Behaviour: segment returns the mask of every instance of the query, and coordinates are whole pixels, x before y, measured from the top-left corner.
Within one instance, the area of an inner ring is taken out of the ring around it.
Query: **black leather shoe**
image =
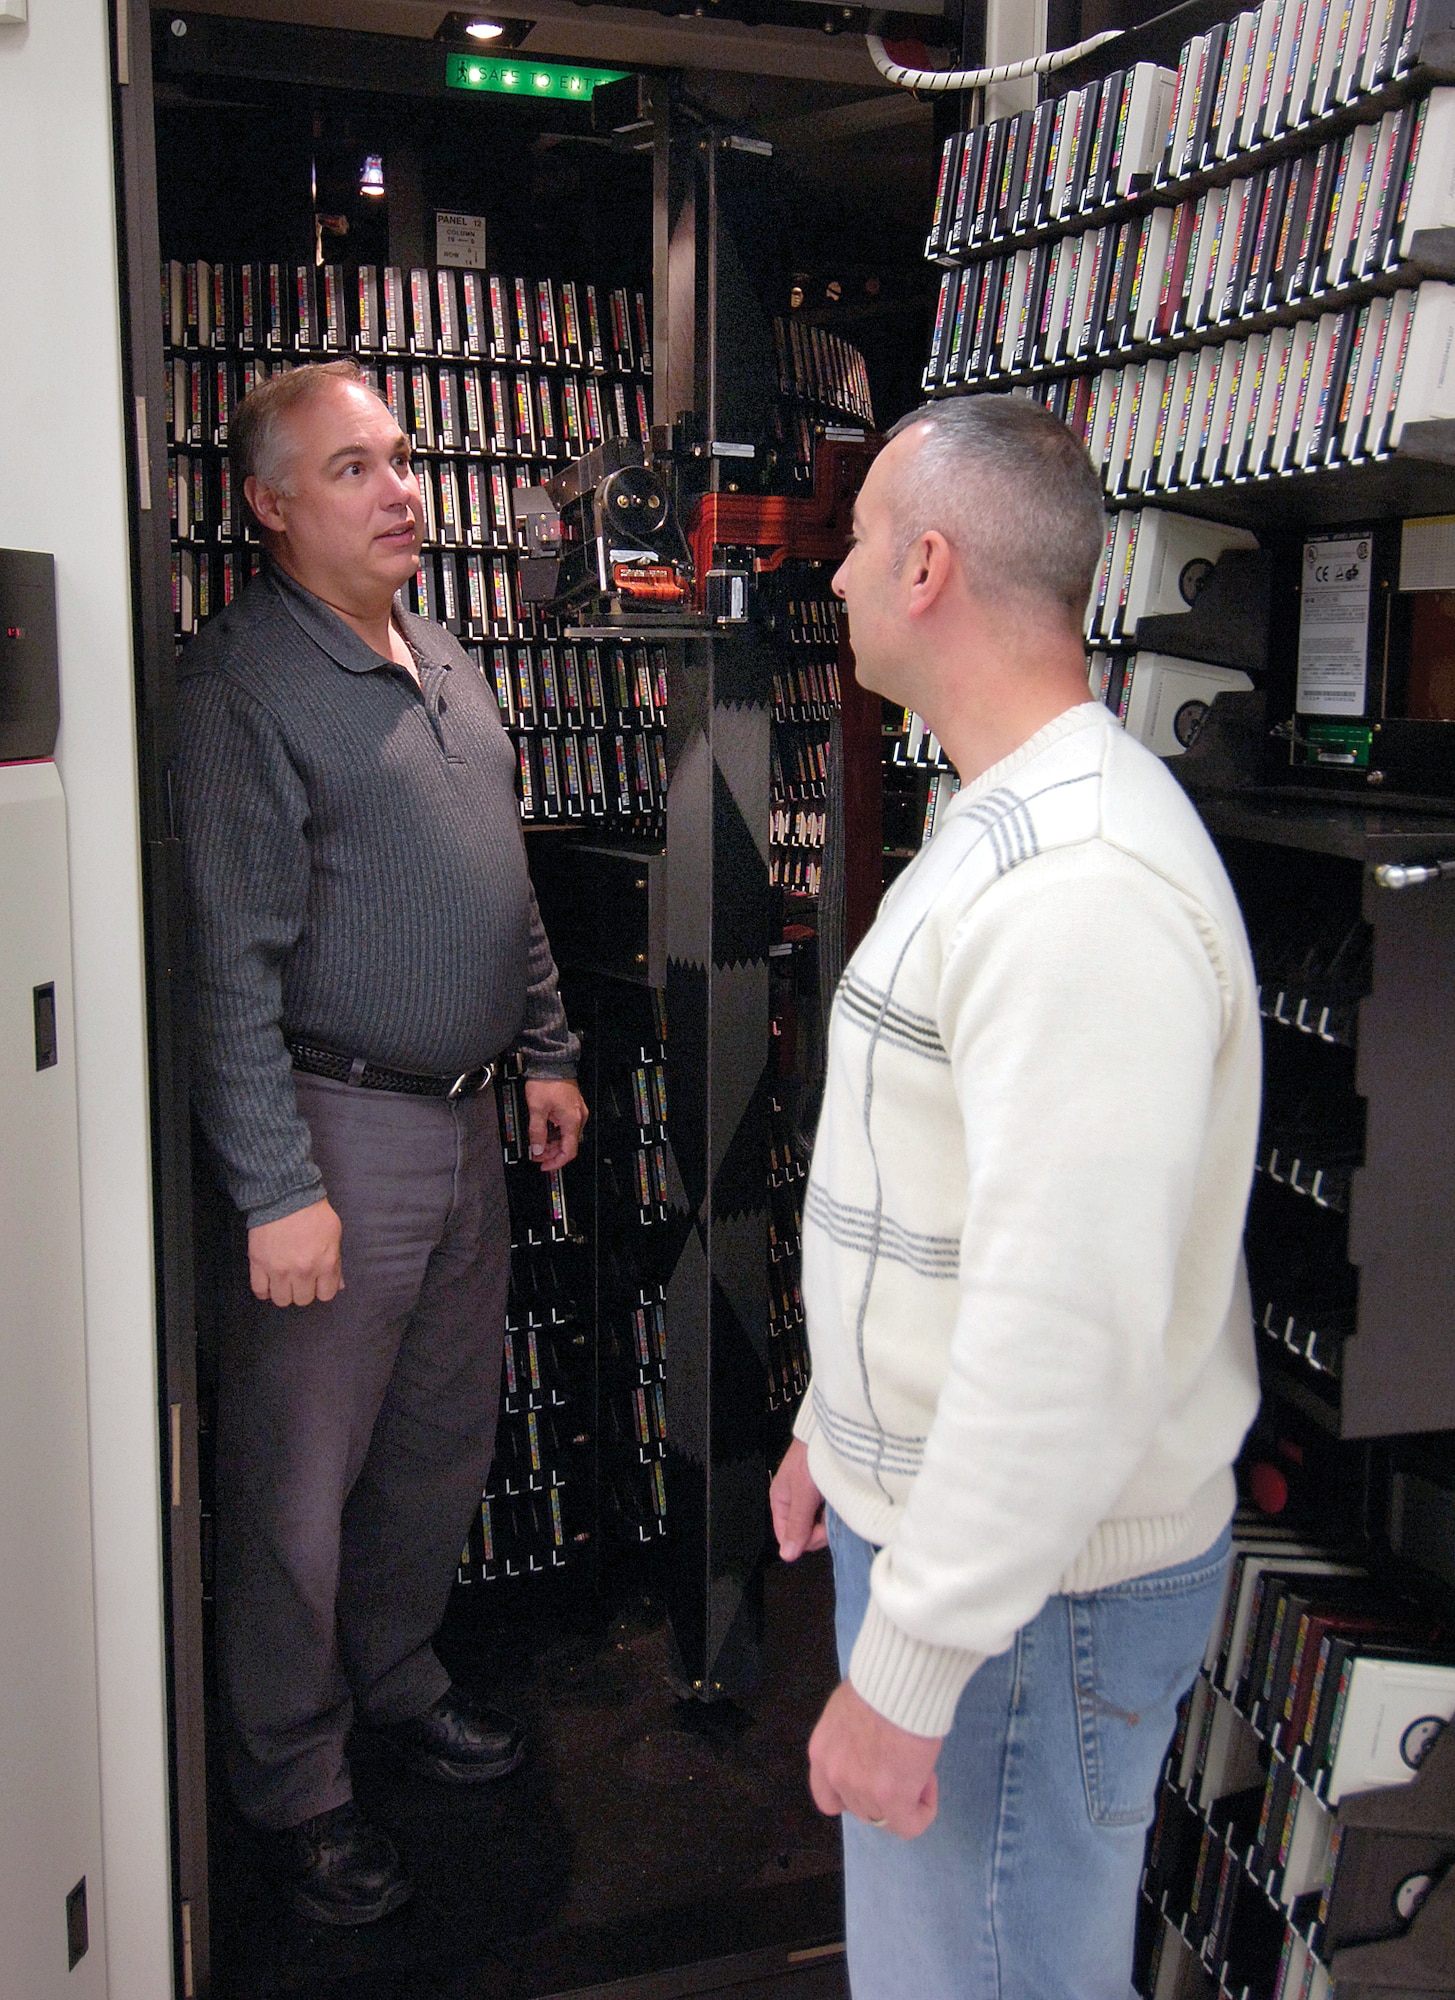
[[[460,1785],[481,1784],[506,1775],[518,1766],[525,1752],[524,1732],[515,1722],[484,1705],[459,1685],[451,1685],[435,1704],[418,1717],[379,1727],[378,1733],[402,1762],[418,1773],[443,1782]]]
[[[352,1801],[282,1831],[258,1830],[265,1864],[271,1878],[299,1913],[315,1922],[336,1926],[363,1926],[384,1918],[407,1902],[415,1889],[388,1834],[366,1821]]]

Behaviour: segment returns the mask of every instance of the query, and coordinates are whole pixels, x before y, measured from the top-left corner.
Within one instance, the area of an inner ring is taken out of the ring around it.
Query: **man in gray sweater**
[[[453,637],[394,602],[418,563],[423,509],[406,437],[350,361],[280,374],[246,398],[232,425],[233,468],[268,548],[265,570],[200,636],[182,661],[174,792],[190,897],[194,1102],[246,1231],[220,1357],[217,1457],[219,1662],[232,1792],[292,1903],[316,1921],[367,1924],[401,1905],[412,1888],[391,1841],[354,1807],[345,1742],[356,1720],[377,1731],[395,1755],[443,1783],[478,1784],[513,1769],[524,1749],[520,1730],[450,1681],[431,1644],[492,1457],[510,1240],[492,1073],[513,1046],[524,1053],[532,1158],[547,1172],[573,1158],[587,1113],[574,1081],[576,1055],[530,883],[514,794],[514,756],[488,689]]]

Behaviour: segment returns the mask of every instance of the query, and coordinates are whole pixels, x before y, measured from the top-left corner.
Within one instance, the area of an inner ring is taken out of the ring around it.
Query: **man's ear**
[[[286,520],[280,504],[280,495],[277,488],[251,474],[244,483],[244,496],[260,526],[271,533],[280,534],[286,530]]]
[[[908,611],[911,617],[925,615],[939,602],[955,574],[958,559],[941,531],[930,529],[918,538],[907,553],[904,567],[909,587]]]

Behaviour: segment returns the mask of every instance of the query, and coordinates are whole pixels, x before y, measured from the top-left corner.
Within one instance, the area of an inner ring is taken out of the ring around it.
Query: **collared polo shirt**
[[[395,622],[412,650],[420,679],[376,653],[335,613],[272,562],[185,652],[179,672],[179,738],[172,787],[189,893],[195,1100],[236,1202],[254,1225],[318,1200],[323,1187],[294,1098],[288,1037],[403,1070],[447,1075],[490,1060],[519,1041],[533,1075],[572,1075],[577,1049],[561,1010],[554,967],[531,890],[514,789],[514,752],[486,683],[451,634],[396,607]]]

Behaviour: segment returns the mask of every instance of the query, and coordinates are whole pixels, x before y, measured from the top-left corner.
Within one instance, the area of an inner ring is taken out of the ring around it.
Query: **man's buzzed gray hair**
[[[1055,603],[1078,629],[1104,547],[1105,521],[1100,483],[1087,454],[1067,428],[1042,405],[1023,398],[984,394],[962,396],[929,403],[903,417],[888,434],[892,438],[919,425],[926,427],[919,451],[895,481],[890,503],[896,522],[900,564],[918,535],[937,529],[957,552],[971,589],[990,598],[1018,596]]]

